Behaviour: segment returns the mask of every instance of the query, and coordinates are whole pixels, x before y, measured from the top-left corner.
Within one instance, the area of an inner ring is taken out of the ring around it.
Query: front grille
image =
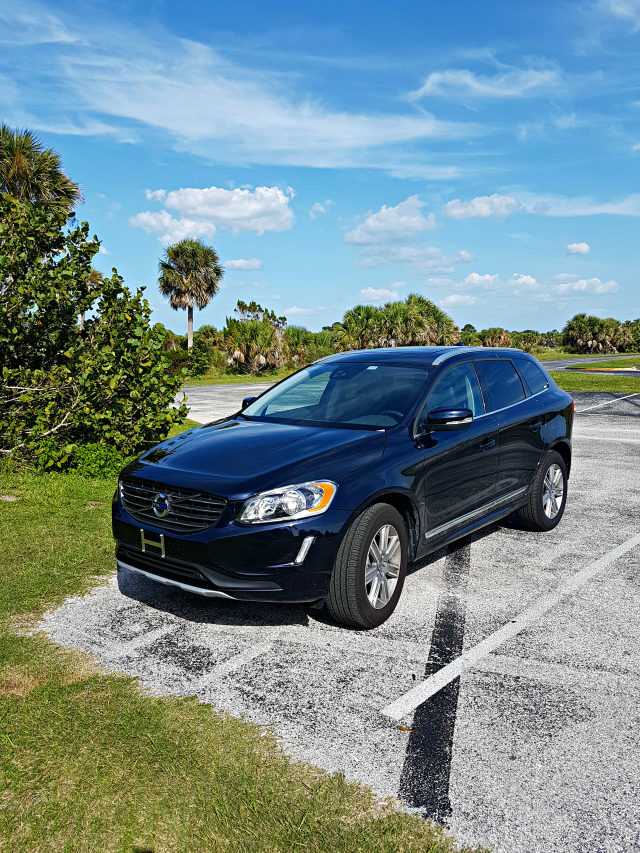
[[[124,508],[133,518],[176,533],[188,534],[204,530],[214,525],[220,517],[226,506],[226,500],[190,489],[178,488],[145,481],[122,480],[120,485],[121,497]],[[168,500],[169,512],[163,517],[159,517],[154,513],[153,502],[157,495],[164,495]]]
[[[121,546],[117,554],[117,559],[123,563],[158,576],[188,583],[193,586],[208,588],[213,588],[213,584],[196,568],[174,560],[157,557]]]

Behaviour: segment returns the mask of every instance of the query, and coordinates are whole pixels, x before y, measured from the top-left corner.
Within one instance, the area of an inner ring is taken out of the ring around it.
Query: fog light
[[[309,536],[304,539],[297,556],[294,562],[296,566],[297,565],[301,565],[304,561],[308,553],[311,546],[315,540],[315,536]]]

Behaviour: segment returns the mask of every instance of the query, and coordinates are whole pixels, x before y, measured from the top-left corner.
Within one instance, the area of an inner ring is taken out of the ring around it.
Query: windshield
[[[253,419],[357,428],[389,428],[397,425],[411,409],[428,376],[427,369],[401,365],[363,363],[331,362],[312,366],[299,372],[264,394],[260,399],[243,410],[242,414]]]

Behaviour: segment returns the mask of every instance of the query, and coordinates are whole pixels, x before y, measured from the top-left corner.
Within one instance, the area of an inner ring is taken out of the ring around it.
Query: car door
[[[421,422],[425,422],[428,412],[440,406],[470,408],[474,416],[472,422],[465,430],[428,432],[420,438],[424,453],[423,502],[425,529],[427,538],[437,529],[452,524],[458,519],[490,502],[494,495],[498,461],[498,424],[495,417],[485,412],[480,386],[472,364],[466,362],[453,365],[436,382],[428,396],[418,421],[418,431],[422,431]]]
[[[521,379],[512,362],[505,358],[478,359],[476,366],[481,378],[485,400],[499,424],[499,446],[496,497],[500,497],[523,491],[532,481],[544,449],[544,441],[542,432],[544,409],[542,401],[536,396],[528,396]]]

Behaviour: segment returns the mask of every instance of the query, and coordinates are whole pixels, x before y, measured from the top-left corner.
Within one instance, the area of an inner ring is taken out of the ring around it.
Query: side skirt
[[[424,544],[416,559],[421,559],[425,556],[467,535],[506,517],[516,510],[526,505],[529,498],[529,486],[516,499],[495,509],[487,514],[469,521],[468,523],[454,529],[455,523],[447,526],[450,530],[443,530],[440,535],[426,536],[426,548]]]

